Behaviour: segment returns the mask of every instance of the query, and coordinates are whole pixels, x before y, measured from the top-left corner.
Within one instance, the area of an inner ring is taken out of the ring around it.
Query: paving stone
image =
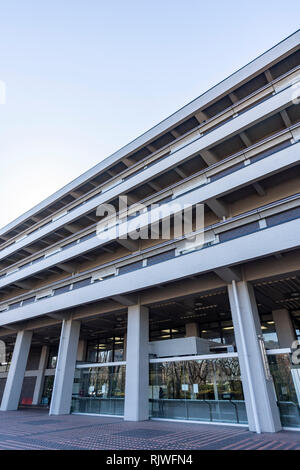
[[[255,434],[242,427],[162,421],[126,422],[119,418],[90,416],[68,415],[49,417],[46,410],[27,410],[0,412],[0,450],[107,450],[210,450],[300,450],[300,432],[284,431],[273,434]]]

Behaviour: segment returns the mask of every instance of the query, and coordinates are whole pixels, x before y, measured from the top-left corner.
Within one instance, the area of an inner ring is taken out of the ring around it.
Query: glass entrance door
[[[283,354],[276,354],[268,355],[268,359],[271,373],[272,374],[275,388],[282,426],[289,427],[295,427],[300,428],[300,368],[292,365],[290,354],[285,353]]]
[[[43,391],[41,401],[41,405],[45,405],[49,407],[51,401],[53,389],[54,379],[55,376],[53,375],[49,376],[45,376]]]

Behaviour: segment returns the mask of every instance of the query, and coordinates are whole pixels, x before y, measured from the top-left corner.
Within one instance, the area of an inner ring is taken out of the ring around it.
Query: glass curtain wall
[[[72,412],[76,413],[106,414],[113,415],[124,415],[125,374],[125,365],[117,365],[115,366],[109,366],[85,368],[77,368],[75,372],[72,400]]]
[[[45,376],[44,382],[43,391],[41,399],[41,404],[44,405],[50,406],[52,396],[54,381],[54,375],[49,375],[51,376]]]
[[[292,364],[291,358],[291,354],[280,354],[276,355],[269,355],[268,358],[270,370],[273,378],[282,425],[288,427],[300,427],[300,367]]]
[[[115,336],[116,337],[98,339],[88,342],[87,348],[86,361],[90,363],[94,363],[115,362],[123,360],[124,344],[124,338]]]
[[[168,362],[150,362],[150,416],[160,418],[207,421],[216,422],[247,423],[247,417],[241,379],[238,357],[225,357],[227,358],[214,359],[192,360]]]

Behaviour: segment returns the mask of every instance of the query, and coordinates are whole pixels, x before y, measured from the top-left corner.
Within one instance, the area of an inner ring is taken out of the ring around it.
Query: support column
[[[276,432],[281,429],[281,425],[273,381],[268,372],[268,365],[265,363],[260,341],[258,337],[261,333],[260,321],[253,289],[251,285],[243,281],[239,282],[233,281],[228,287],[228,291],[234,329],[235,337],[239,359],[248,419],[249,429],[256,432]]]
[[[32,331],[22,330],[17,333],[16,342],[14,348],[12,359],[9,370],[3,395],[1,405],[0,411],[17,410],[18,408],[25,372],[32,338]]]
[[[125,400],[124,419],[128,421],[140,421],[149,419],[149,316],[148,309],[139,305],[128,306],[127,340],[126,355],[126,373],[125,396]]]
[[[273,318],[275,325],[277,335],[280,348],[291,348],[292,344],[296,339],[296,335],[295,331],[289,311],[286,309],[277,309],[272,311]]]
[[[81,339],[80,341],[79,339],[77,354],[77,361],[85,361],[86,356],[87,342],[86,340]]]
[[[40,404],[43,389],[44,381],[44,376],[48,358],[49,352],[49,347],[43,344],[41,353],[36,381],[33,398],[32,405],[36,405]]]
[[[123,360],[126,361],[126,356],[127,340],[127,332],[124,333],[123,348]]]
[[[70,319],[66,320],[63,320],[60,341],[57,364],[55,375],[53,390],[49,414],[54,415],[69,414],[70,410],[74,377],[80,330],[80,322]]]
[[[199,337],[199,327],[197,323],[195,322],[185,323],[185,329],[186,333],[185,336],[188,337]]]

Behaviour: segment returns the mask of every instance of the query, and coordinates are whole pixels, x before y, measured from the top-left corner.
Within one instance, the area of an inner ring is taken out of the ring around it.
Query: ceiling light
[[[289,295],[291,296],[289,297],[296,298],[300,297],[300,292],[293,292]]]

